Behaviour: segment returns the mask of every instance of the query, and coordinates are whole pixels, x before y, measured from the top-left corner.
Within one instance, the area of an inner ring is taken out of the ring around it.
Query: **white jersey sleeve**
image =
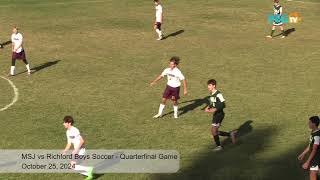
[[[219,98],[220,102],[224,102],[225,100],[222,94],[220,93],[216,96]]]
[[[164,70],[161,74],[162,77],[166,76],[168,73],[168,68]]]
[[[314,139],[314,144],[319,145],[320,143],[320,136],[315,136]]]
[[[181,81],[184,80],[185,80],[185,78],[181,71],[180,71],[178,75],[178,77]]]

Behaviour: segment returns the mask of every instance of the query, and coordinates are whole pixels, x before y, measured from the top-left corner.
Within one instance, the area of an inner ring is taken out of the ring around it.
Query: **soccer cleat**
[[[163,37],[165,36],[161,35],[157,40],[163,40]]]
[[[222,146],[218,146],[212,150],[216,151],[220,151],[223,150]]]
[[[154,118],[160,118],[161,116],[161,114],[156,114],[156,115],[152,117]]]
[[[280,38],[285,38],[287,36],[283,36]]]
[[[36,71],[34,70],[30,70],[32,71],[28,72],[28,75],[30,75]]]
[[[87,177],[86,176],[85,180],[92,180],[93,178],[93,167],[89,167],[91,168],[89,169]]]
[[[230,134],[232,142],[234,145],[236,142],[236,136],[237,130],[235,130],[230,133]]]
[[[272,37],[271,35],[269,35],[265,37],[269,38],[273,38]]]
[[[177,119],[178,119],[178,114],[174,113],[174,118]]]

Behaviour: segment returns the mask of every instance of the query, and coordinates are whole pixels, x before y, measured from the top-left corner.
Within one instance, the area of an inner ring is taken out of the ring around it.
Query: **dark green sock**
[[[218,146],[222,145],[220,143],[219,135],[215,135],[214,138],[215,144]]]
[[[276,30],[272,30],[271,32],[271,36],[273,36],[273,35],[275,31]]]
[[[285,36],[285,32],[286,31],[282,30],[282,35]]]

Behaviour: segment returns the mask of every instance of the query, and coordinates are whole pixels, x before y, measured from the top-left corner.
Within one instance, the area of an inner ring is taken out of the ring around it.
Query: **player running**
[[[205,108],[205,112],[208,113],[212,113],[213,115],[211,131],[214,141],[216,145],[215,151],[219,151],[223,149],[220,142],[219,136],[226,136],[231,137],[232,143],[235,144],[236,142],[236,132],[238,131],[233,131],[229,132],[219,131],[219,127],[220,127],[225,115],[224,111],[223,110],[225,107],[225,100],[223,96],[220,91],[216,89],[216,80],[212,79],[211,79],[207,81],[207,86],[210,93],[210,102],[209,106]]]
[[[280,28],[282,32],[282,37],[280,38],[284,38],[286,37],[285,34],[284,30],[283,25],[282,19],[283,9],[279,2],[279,0],[274,0],[274,17],[273,24],[271,32],[271,34],[265,37],[269,38],[273,38],[273,35],[275,31],[276,26],[280,27]]]
[[[158,39],[156,40],[161,40],[163,39],[163,35],[161,30],[161,26],[163,21],[163,9],[160,3],[160,0],[154,0],[155,7],[156,11],[156,19],[154,25],[154,29],[158,35]]]
[[[319,123],[320,121],[318,116],[314,116],[309,118],[309,123],[308,123],[310,130],[311,128],[310,142],[308,146],[305,149],[298,157],[298,159],[302,161],[307,153],[311,152],[307,160],[303,165],[302,168],[305,169],[309,169],[310,171],[310,180],[317,180],[317,175],[319,170],[320,162],[320,150],[319,146],[320,142],[320,129],[318,129]]]
[[[12,46],[12,63],[9,76],[14,76],[15,74],[15,68],[16,60],[18,59],[22,60],[25,64],[27,69],[28,74],[30,75],[33,72],[30,70],[30,66],[26,58],[25,52],[23,46],[23,38],[22,34],[18,32],[18,28],[15,26],[14,25],[12,32],[13,32],[11,36]]]
[[[181,82],[179,81],[183,81],[184,87],[184,95],[188,94],[187,93],[187,85],[186,80],[184,76],[181,71],[177,68],[178,65],[180,60],[179,57],[172,57],[170,60],[169,64],[169,68],[167,68],[154,80],[149,84],[152,86],[161,79],[165,76],[167,76],[167,85],[165,90],[163,96],[159,109],[158,114],[157,114],[152,118],[158,118],[162,116],[162,113],[166,103],[167,99],[171,99],[173,101],[174,117],[174,118],[178,118],[178,99],[180,99],[179,93],[180,91]]]
[[[71,147],[73,145],[74,150],[72,152],[73,155],[77,154],[80,155],[84,155],[85,153],[85,142],[81,135],[80,134],[79,130],[75,127],[73,125],[74,122],[73,117],[69,116],[65,116],[63,126],[67,129],[66,133],[67,137],[67,144],[63,152],[63,154],[66,154],[67,152]],[[84,180],[89,180],[93,179],[93,167],[89,167],[78,165],[79,164],[76,160],[72,160],[71,163],[71,167],[75,168],[73,169],[88,177]]]

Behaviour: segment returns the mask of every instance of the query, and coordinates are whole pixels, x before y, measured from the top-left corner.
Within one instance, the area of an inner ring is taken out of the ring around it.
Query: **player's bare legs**
[[[153,115],[153,118],[160,118],[162,116],[163,110],[165,106],[167,99],[166,98],[162,98],[161,102],[159,107],[158,114],[157,113],[154,117]]]
[[[236,142],[236,135],[237,131],[235,130],[229,133],[230,132],[219,131],[219,126],[212,126],[211,131],[214,141],[217,147],[213,150],[218,151],[222,150],[222,146],[221,145],[219,136],[226,136],[231,138],[233,144],[237,143]]]
[[[310,170],[310,175],[309,173],[310,180],[317,180],[317,177],[318,171]]]
[[[282,37],[280,38],[285,38],[286,36],[286,34],[285,34],[283,25],[281,25],[280,28],[282,33]]]
[[[178,117],[178,102],[175,97],[172,97],[173,104],[174,114],[174,118],[177,119]]]

